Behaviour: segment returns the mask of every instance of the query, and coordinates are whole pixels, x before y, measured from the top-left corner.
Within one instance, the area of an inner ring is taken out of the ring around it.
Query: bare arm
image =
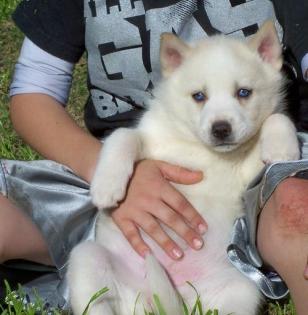
[[[13,125],[18,134],[32,147],[45,157],[70,167],[75,173],[90,183],[95,168],[99,152],[101,148],[101,142],[78,126],[68,114],[61,104],[51,97],[44,94],[32,93],[34,94],[22,94],[16,95],[11,98],[10,113]]]

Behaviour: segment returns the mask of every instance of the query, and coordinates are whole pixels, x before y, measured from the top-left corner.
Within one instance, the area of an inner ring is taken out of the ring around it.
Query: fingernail
[[[207,230],[207,229],[206,225],[202,224],[199,224],[198,227],[199,232],[202,234],[204,234]]]
[[[145,250],[142,250],[141,255],[143,258],[147,258],[145,257],[151,253],[152,252],[148,249],[144,249]]]
[[[183,255],[182,251],[176,248],[175,247],[172,251],[173,256],[178,259],[182,257]]]
[[[194,240],[193,238],[193,245],[195,249],[200,249],[203,245],[203,241],[202,241],[199,239],[195,238]]]
[[[200,177],[200,180],[204,178],[204,176],[203,172],[199,171],[197,171],[195,172],[198,177]]]

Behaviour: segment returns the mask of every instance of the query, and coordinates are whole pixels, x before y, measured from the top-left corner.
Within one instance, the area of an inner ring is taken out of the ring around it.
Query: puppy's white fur
[[[133,172],[134,163],[141,159],[157,159],[204,172],[205,178],[202,182],[192,185],[176,185],[177,189],[186,197],[208,222],[209,229],[204,237],[205,245],[200,251],[192,250],[168,228],[164,226],[167,231],[184,249],[186,255],[181,261],[173,262],[148,236],[142,235],[150,245],[154,255],[147,257],[146,262],[136,254],[106,212],[101,212],[97,227],[96,243],[89,242],[78,245],[71,254],[68,277],[74,314],[81,315],[91,296],[99,289],[106,286],[111,290],[90,308],[90,315],[132,314],[137,294],[142,293],[136,305],[136,315],[144,314],[143,307],[153,306],[152,294],[158,294],[168,315],[180,315],[182,308],[178,293],[191,305],[196,300],[195,292],[187,285],[186,281],[192,282],[199,292],[204,306],[218,309],[221,315],[232,313],[239,315],[256,315],[261,296],[253,284],[229,264],[225,253],[234,219],[243,214],[241,195],[249,183],[266,163],[282,160],[290,160],[300,158],[295,129],[290,120],[281,113],[283,79],[279,71],[282,63],[280,46],[272,23],[268,21],[248,43],[220,36],[209,38],[192,46],[187,45],[171,34],[163,34],[161,48],[161,62],[164,79],[155,92],[155,98],[151,100],[149,108],[135,129],[118,129],[106,140],[91,187],[93,202],[101,209],[112,207],[124,198],[128,182]],[[216,122],[223,122],[231,128],[227,136],[215,135],[213,127]],[[196,102],[191,95],[201,91],[206,97],[204,101]],[[251,95],[245,98],[237,95],[240,88],[252,91]]]

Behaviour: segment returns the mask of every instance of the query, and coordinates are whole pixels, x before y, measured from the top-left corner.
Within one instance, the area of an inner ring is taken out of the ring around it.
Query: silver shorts
[[[280,299],[285,297],[289,292],[287,287],[284,282],[277,273],[273,270],[263,268],[263,263],[256,247],[256,228],[259,215],[266,202],[272,194],[280,182],[289,177],[299,177],[304,179],[308,179],[308,134],[299,134],[299,138],[301,145],[301,160],[273,164],[264,169],[254,180],[249,186],[243,196],[243,203],[245,211],[245,215],[237,219],[233,227],[230,243],[227,249],[228,258],[233,265],[241,272],[252,280],[266,297],[273,299]]]
[[[41,231],[48,245],[50,253],[58,272],[43,276],[25,285],[25,289],[31,297],[31,287],[35,286],[42,297],[46,298],[51,305],[67,308],[68,291],[65,281],[65,273],[69,254],[72,248],[81,241],[94,239],[97,210],[91,202],[88,183],[79,178],[68,168],[51,161],[44,160],[31,162],[7,160],[0,160],[0,192],[12,201],[29,215]],[[288,291],[283,282],[277,274],[273,273],[267,274],[261,270],[262,262],[255,245],[255,241],[257,218],[263,206],[280,182],[286,178],[308,169],[308,134],[299,133],[302,150],[302,160],[293,162],[273,164],[263,171],[251,184],[243,197],[246,214],[235,222],[230,245],[227,250],[230,261],[241,272],[253,280],[263,293],[270,298],[280,298],[286,295]]]

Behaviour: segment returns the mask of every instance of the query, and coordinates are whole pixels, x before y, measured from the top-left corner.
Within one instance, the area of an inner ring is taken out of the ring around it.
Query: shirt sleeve
[[[40,48],[53,55],[69,62],[75,63],[79,60],[85,49],[84,40],[85,28],[83,6],[83,0],[22,0],[13,15],[13,19],[16,24],[29,39]]]
[[[303,67],[303,63],[304,57],[308,52],[308,0],[272,0],[275,8],[276,15],[278,19],[284,30],[284,36],[283,41],[285,45],[289,48],[295,57],[297,61],[297,63]],[[302,67],[302,71],[304,74],[304,70]]]
[[[46,94],[52,97],[65,106],[67,102],[72,80],[72,75],[74,64],[54,56],[41,49],[26,37],[23,43],[19,58],[15,66],[14,76],[10,88],[10,96],[19,94],[38,93]]]

